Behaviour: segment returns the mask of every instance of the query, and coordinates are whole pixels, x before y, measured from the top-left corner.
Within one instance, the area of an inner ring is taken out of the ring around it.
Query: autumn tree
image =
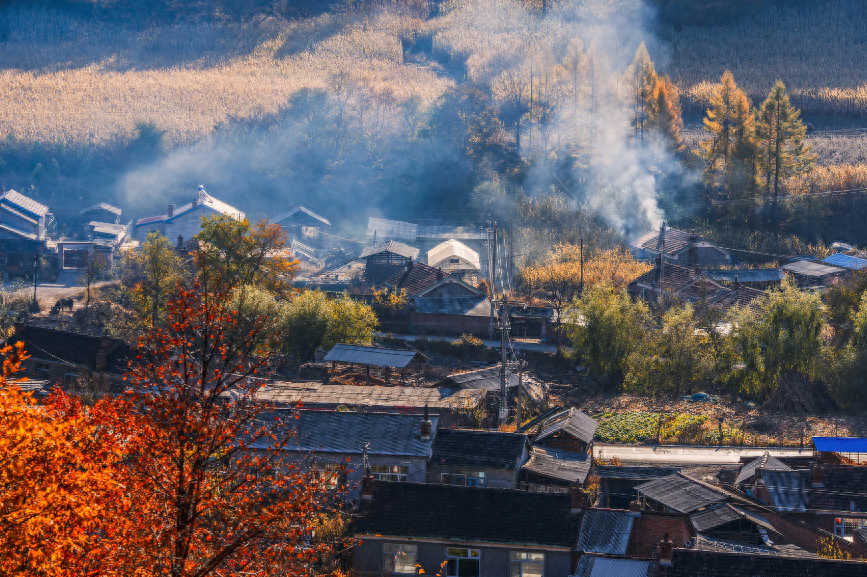
[[[677,87],[665,76],[658,78],[654,87],[653,94],[651,98],[653,106],[652,111],[652,117],[649,123],[650,127],[657,132],[665,147],[669,152],[676,153],[682,152],[684,148],[681,132],[683,126],[682,111]]]
[[[107,275],[110,270],[110,263],[108,258],[103,253],[91,253],[85,258],[84,267],[80,269],[78,280],[85,288],[85,310],[89,308],[92,296],[92,291],[93,285]]]
[[[704,127],[711,138],[701,143],[704,157],[707,161],[705,173],[708,183],[721,187],[730,196],[750,190],[754,183],[756,151],[754,141],[755,124],[748,97],[738,88],[730,71],[725,71],[712,96],[704,121]]]
[[[262,220],[251,224],[247,219],[237,220],[225,215],[219,214],[202,219],[201,231],[196,237],[200,244],[195,260],[198,270],[206,276],[219,278],[221,282],[231,286],[242,285],[262,287],[280,298],[288,298],[292,293],[291,283],[297,271],[298,261],[292,258],[288,250],[286,234],[279,225]]]
[[[581,287],[581,263],[562,250],[563,246],[559,245],[551,249],[543,261],[521,267],[519,273],[522,281],[530,290],[539,292],[542,297],[550,301],[555,313],[555,338],[559,341],[563,313],[566,306],[578,294]]]
[[[373,309],[366,302],[354,300],[347,292],[331,300],[325,293],[318,291],[304,291],[295,296],[286,307],[284,330],[285,342],[289,350],[305,361],[313,359],[316,349],[320,347],[330,347],[338,343],[363,344],[370,344],[378,321]]]
[[[648,129],[653,118],[653,111],[655,107],[655,93],[658,77],[644,42],[642,41],[637,50],[633,61],[628,68],[624,80],[628,93],[628,99],[631,110],[630,123],[634,131],[636,141],[643,143]]]
[[[851,339],[837,350],[827,350],[823,363],[827,370],[827,378],[830,390],[837,402],[844,407],[856,409],[860,409],[867,406],[867,291],[861,295],[860,302],[850,311]]]
[[[129,293],[129,300],[132,304],[140,323],[144,325],[156,326],[164,317],[165,305],[169,297],[174,291],[178,282],[184,278],[187,272],[183,262],[172,243],[163,235],[155,231],[149,233],[138,250],[128,251],[122,256],[119,269],[122,284]]]
[[[122,575],[146,574],[185,577],[216,575],[308,575],[327,552],[327,546],[311,535],[311,529],[327,515],[330,507],[323,478],[281,458],[283,447],[292,433],[292,411],[276,411],[256,397],[281,338],[272,318],[245,319],[232,305],[232,294],[211,278],[209,291],[197,279],[190,288],[180,287],[167,306],[167,324],[149,333],[141,340],[136,360],[125,378],[132,392],[124,398],[107,401],[102,434],[124,444],[123,466],[117,477],[124,485],[123,498],[107,513],[119,519],[106,541],[108,573]]]
[[[758,160],[767,195],[771,192],[771,185],[773,182],[772,221],[776,222],[778,197],[781,181],[809,170],[816,157],[810,153],[810,147],[804,144],[804,137],[806,133],[806,126],[800,119],[800,111],[792,106],[782,81],[778,80],[756,114],[756,125],[755,129],[756,141],[759,149]]]

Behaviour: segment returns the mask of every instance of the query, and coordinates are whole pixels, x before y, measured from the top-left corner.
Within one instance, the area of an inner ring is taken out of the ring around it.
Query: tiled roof
[[[744,465],[735,480],[735,484],[740,484],[745,482],[752,478],[760,471],[770,470],[775,471],[790,471],[791,468],[766,452],[764,455]]]
[[[826,264],[851,270],[860,270],[867,267],[867,260],[842,253],[838,253],[825,258],[820,262]]]
[[[773,506],[780,511],[786,511],[805,512],[807,506],[810,483],[810,471],[763,471],[762,476],[763,480],[770,495]]]
[[[690,233],[671,228],[665,230],[663,237],[664,239],[664,254],[673,255],[688,247],[690,244],[691,235],[697,241],[701,238],[690,234]],[[633,246],[654,251],[660,251],[660,235],[659,231],[651,231],[633,242]]]
[[[737,288],[729,287],[721,288],[709,297],[707,301],[707,307],[715,309],[725,311],[734,307],[756,309],[760,298],[767,296],[766,292],[751,287],[741,286]]]
[[[601,465],[597,467],[596,476],[603,478],[646,480],[669,476],[680,471],[681,467],[624,466],[607,466]]]
[[[478,405],[484,398],[484,391],[465,390],[457,391],[435,388],[324,384],[317,382],[296,383],[284,382],[266,384],[257,393],[257,397],[261,400],[286,406],[301,402],[304,407],[320,405],[339,405],[388,408],[409,407],[420,409],[427,405],[431,409],[455,409]]]
[[[449,258],[460,258],[467,262],[474,270],[480,270],[480,261],[479,254],[464,244],[454,239],[450,239],[429,250],[427,254],[428,263],[434,266],[440,265]]]
[[[396,368],[404,368],[417,358],[422,359],[427,358],[416,350],[406,349],[392,349],[344,344],[336,344],[323,360],[327,362],[343,362],[355,364]]]
[[[302,220],[318,224],[324,224],[328,226],[332,225],[328,220],[303,206],[297,206],[273,221],[273,222],[277,223],[294,216],[294,220]],[[310,218],[304,218],[305,215]]]
[[[717,281],[734,282],[736,276],[739,283],[768,282],[779,282],[786,277],[780,268],[758,268],[756,269],[730,269],[722,270],[712,269],[703,271],[708,277]]]
[[[95,204],[81,210],[80,209],[79,216],[84,214],[95,210],[100,209],[110,212],[116,215],[120,215],[122,213],[122,209],[119,208],[104,202],[99,203]]]
[[[490,313],[490,301],[485,295],[478,296],[444,297],[417,297],[413,300],[415,312],[423,314],[439,314],[465,316],[472,316],[487,317]]]
[[[354,524],[354,532],[359,535],[380,535],[384,537],[412,537],[461,541],[532,544],[573,549],[578,540],[580,515],[570,513],[571,495],[567,493],[540,493],[505,489],[464,487],[450,485],[376,481],[367,512]]]
[[[432,448],[431,465],[460,466],[470,466],[483,468],[515,470],[522,465],[521,460],[527,441],[527,436],[523,434],[496,432],[492,431],[458,430],[444,429],[438,432]]]
[[[657,290],[679,292],[694,282],[698,274],[695,270],[667,263],[662,263],[660,270],[659,282],[656,284]],[[656,279],[656,268],[653,268],[632,281],[629,285],[639,284],[653,286]]]
[[[707,551],[691,549],[675,549],[672,558],[672,567],[667,574],[671,577],[791,577],[797,575],[808,575],[812,577],[867,577],[867,563],[856,561],[842,561],[836,560],[750,553]]]
[[[808,508],[838,511],[847,511],[851,510],[862,511],[867,511],[867,466],[833,465],[822,465],[822,487],[813,489],[810,494]]]
[[[589,472],[591,464],[590,456],[585,453],[577,453],[551,448],[535,446],[531,450],[529,460],[521,469],[549,478],[574,483],[584,483]]]
[[[49,209],[48,207],[14,190],[9,189],[0,199],[0,202],[9,203],[39,217],[43,217],[48,213]]]
[[[412,263],[411,266],[387,279],[384,283],[387,286],[399,290],[404,290],[411,296],[415,296],[442,280],[444,276],[441,270],[422,263]]]
[[[423,415],[411,415],[380,413],[362,413],[342,411],[312,411],[303,410],[295,412],[287,411],[264,415],[262,419],[273,420],[282,416],[285,428],[293,433],[284,447],[286,451],[362,454],[365,443],[369,443],[368,454],[401,456],[430,457],[432,441],[421,440],[421,424],[424,419]],[[432,438],[436,437],[438,417],[431,415],[432,429]],[[266,440],[254,444],[253,448],[265,448]]]
[[[650,577],[654,574],[653,563],[649,561],[618,558],[612,558],[590,555],[583,555],[578,562],[574,577]]]
[[[418,249],[396,241],[390,241],[386,243],[378,243],[374,245],[366,246],[362,251],[358,258],[366,258],[373,255],[385,252],[389,252],[408,259],[417,259],[420,250]]]
[[[445,276],[440,280],[423,291],[419,293],[419,296],[423,296],[437,288],[446,285],[453,285],[453,288],[460,288],[467,294],[463,295],[448,295],[453,298],[461,296],[484,296],[486,293],[476,287],[474,287],[457,276],[453,276]]]
[[[6,340],[10,344],[24,342],[25,351],[34,359],[40,359],[53,363],[65,363],[70,365],[87,367],[92,370],[96,370],[96,354],[102,352],[103,338],[65,331],[27,325]],[[121,374],[126,370],[128,363],[135,358],[135,350],[120,339],[107,339],[108,348],[105,367],[98,372]]]
[[[646,496],[668,507],[672,510],[683,513],[690,513],[711,504],[727,500],[728,495],[678,473],[667,477],[660,478],[638,486],[636,490]]]
[[[625,555],[631,532],[634,518],[629,511],[613,510],[585,509],[577,548],[579,551],[615,555]]]
[[[548,437],[561,432],[565,432],[574,437],[587,443],[592,442],[597,426],[597,422],[576,408],[573,407],[551,416],[542,421],[539,432],[535,439],[537,442]]]

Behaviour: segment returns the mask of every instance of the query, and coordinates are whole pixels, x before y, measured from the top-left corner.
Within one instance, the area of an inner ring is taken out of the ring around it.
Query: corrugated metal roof
[[[584,483],[591,466],[591,459],[587,453],[577,453],[550,448],[536,446],[532,447],[529,460],[521,469],[532,472],[550,478],[563,481]]]
[[[598,425],[596,421],[577,409],[573,407],[556,414],[544,420],[541,424],[540,431],[535,440],[538,441],[553,435],[559,432],[565,432],[587,443],[592,441]]]
[[[759,471],[773,470],[780,471],[790,471],[791,468],[766,452],[764,455],[744,465],[735,480],[735,484],[740,484],[752,478]]]
[[[390,349],[343,344],[336,344],[323,360],[327,362],[344,362],[354,364],[399,368],[406,368],[416,357],[427,358],[416,350]]]
[[[825,258],[821,262],[823,263],[852,270],[860,270],[867,267],[867,260],[842,253],[838,253]]]
[[[678,473],[670,476],[654,480],[636,487],[638,492],[680,513],[690,513],[711,504],[721,502],[727,499],[727,495],[723,493]]]
[[[0,200],[11,203],[32,214],[43,217],[48,213],[49,209],[48,207],[10,188]]]
[[[701,532],[709,530],[738,520],[742,518],[740,514],[723,502],[722,504],[712,506],[690,515],[690,520],[696,531]]]
[[[701,551],[730,552],[750,554],[794,556],[816,558],[816,555],[792,545],[780,545],[770,546],[752,545],[725,540],[699,534],[694,538],[692,548]]]
[[[707,276],[717,281],[734,282],[736,276],[740,283],[763,282],[775,282],[783,280],[785,276],[781,269],[777,268],[771,268],[767,269],[738,269],[722,270],[712,269],[703,271]]]
[[[366,258],[372,255],[384,252],[390,252],[406,258],[417,259],[420,249],[395,241],[390,241],[386,243],[379,243],[365,247],[362,251],[358,258]]]
[[[481,232],[480,227],[456,227],[444,225],[437,225],[429,226],[421,225],[417,227],[417,238],[422,239],[439,239],[443,238],[447,239],[476,240],[486,240],[487,236],[485,232]]]
[[[793,262],[783,266],[782,269],[797,275],[816,277],[822,277],[843,272],[845,269],[826,265],[812,261],[803,260]]]
[[[615,555],[625,555],[632,528],[634,517],[627,511],[585,509],[578,542],[577,549],[584,552],[601,553]]]
[[[0,223],[0,229],[2,229],[31,240],[36,240],[37,238],[36,234],[28,233],[2,223]]]
[[[766,471],[761,475],[769,493],[774,507],[780,511],[789,511],[802,512],[806,511],[810,479],[808,471]]]
[[[475,270],[480,270],[480,261],[479,254],[464,244],[454,239],[450,239],[429,250],[427,254],[428,264],[432,266],[437,267],[448,265],[448,259],[453,258],[460,258]]]
[[[379,413],[363,413],[340,411],[302,411],[282,413],[284,427],[293,434],[284,448],[289,451],[362,454],[365,443],[369,443],[368,454],[424,457],[429,458],[431,454],[432,440],[425,441],[421,440],[421,423],[425,418],[421,415],[410,415]],[[432,439],[436,437],[438,416],[429,416],[432,423]],[[272,442],[263,440],[253,444],[253,448],[263,448]],[[263,419],[272,422],[277,414],[263,415]]]
[[[415,241],[417,238],[418,226],[414,223],[370,217],[368,223],[367,236],[375,236],[379,239],[392,239],[396,238]]]
[[[835,437],[812,437],[813,443],[817,451],[822,452],[855,453],[867,453],[867,438]]]
[[[653,564],[649,561],[601,557],[590,555],[583,555],[580,559],[573,577],[651,577],[653,573]]]

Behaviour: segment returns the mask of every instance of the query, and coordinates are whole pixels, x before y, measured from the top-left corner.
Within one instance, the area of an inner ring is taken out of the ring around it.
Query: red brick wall
[[[633,557],[649,558],[658,544],[662,541],[666,533],[674,548],[682,548],[692,537],[688,515],[672,513],[658,513],[642,511],[640,517],[635,518],[627,550],[628,554]]]

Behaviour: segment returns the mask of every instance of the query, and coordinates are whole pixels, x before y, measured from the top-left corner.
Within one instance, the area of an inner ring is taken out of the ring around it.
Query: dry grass
[[[188,143],[208,135],[216,125],[230,118],[256,118],[274,114],[286,108],[291,95],[304,88],[330,90],[330,80],[338,74],[349,74],[355,101],[374,98],[397,103],[416,96],[425,106],[441,95],[451,83],[427,69],[403,64],[400,36],[417,24],[414,15],[397,9],[368,15],[329,15],[293,22],[265,21],[254,26],[188,25],[138,32],[106,24],[89,22],[47,11],[9,9],[2,13],[0,24],[7,40],[0,45],[4,55],[4,69],[0,70],[0,133],[24,140],[92,146],[130,138],[136,122],[150,120],[166,131],[168,144]]]

